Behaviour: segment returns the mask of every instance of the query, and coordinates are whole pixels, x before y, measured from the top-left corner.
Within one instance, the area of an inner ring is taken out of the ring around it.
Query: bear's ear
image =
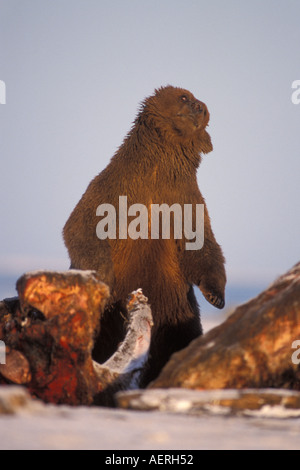
[[[212,151],[213,150],[213,146],[211,141],[211,137],[210,136],[206,130],[203,130],[201,133],[200,139],[199,140],[199,144],[200,152],[206,154]]]

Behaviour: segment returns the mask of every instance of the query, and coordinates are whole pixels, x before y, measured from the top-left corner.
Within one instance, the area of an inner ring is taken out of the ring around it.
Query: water
[[[266,285],[259,285],[255,286],[247,285],[239,285],[229,284],[226,288],[226,306],[225,310],[227,311],[238,305],[247,301],[259,294],[263,290],[268,286]],[[19,276],[6,276],[0,275],[0,300],[7,297],[11,297],[17,295],[16,287],[16,282]],[[212,306],[209,305],[202,295],[198,289],[195,289],[196,296],[200,306],[202,312],[215,314],[214,313],[218,311]]]
[[[16,286],[16,282],[18,278],[18,276],[6,276],[0,275],[0,300],[1,300],[8,297],[13,297],[17,295]]]
[[[268,285],[259,285],[255,286],[247,285],[239,285],[229,284],[226,288],[226,305],[223,310],[219,310],[209,304],[205,299],[199,290],[200,289],[195,288],[196,297],[200,307],[201,315],[201,320],[204,332],[204,333],[223,322],[236,306],[245,302],[256,296],[265,289]],[[15,288],[16,282],[19,276],[2,276],[0,278],[0,300],[9,297],[13,297],[17,295],[16,286]]]

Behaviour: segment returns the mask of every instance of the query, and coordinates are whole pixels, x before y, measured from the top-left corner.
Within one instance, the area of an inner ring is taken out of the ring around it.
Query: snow
[[[219,413],[216,407],[203,414],[195,415],[184,414],[184,408],[188,402],[179,402],[179,412],[153,411],[136,411],[120,409],[77,407],[47,405],[28,399],[21,388],[15,388],[17,391],[11,399],[15,406],[14,414],[0,414],[0,450],[17,450],[21,449],[44,450],[66,449],[75,450],[104,450],[106,455],[113,455],[110,451],[125,450],[196,450],[220,449],[233,450],[291,449],[300,450],[300,418],[291,418],[291,410],[272,408],[274,412],[270,418],[270,409],[266,406],[256,413],[251,413],[251,417],[223,415]],[[4,393],[3,400],[9,401],[9,396]],[[180,396],[184,391],[179,391],[174,394]]]
[[[33,414],[22,413],[12,416],[0,415],[0,449],[35,449],[69,449],[134,450],[149,449],[161,450],[230,449],[300,449],[300,419],[282,419],[227,417],[210,415],[206,416],[191,416],[172,414],[161,412],[142,412],[113,409],[70,408],[65,406],[49,407],[45,411]]]

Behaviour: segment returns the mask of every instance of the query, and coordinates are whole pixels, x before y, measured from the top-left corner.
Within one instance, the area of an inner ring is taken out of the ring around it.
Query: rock
[[[0,365],[0,384],[24,384],[32,396],[37,397],[48,403],[76,405],[112,404],[114,391],[131,387],[137,384],[141,369],[147,359],[151,335],[152,317],[150,308],[141,291],[136,291],[130,295],[127,306],[128,312],[128,327],[125,339],[113,356],[103,365],[95,363],[92,358],[92,352],[96,335],[101,325],[101,315],[109,295],[109,288],[102,283],[95,272],[71,270],[63,273],[47,271],[40,271],[26,274],[17,281],[17,288],[20,298],[7,299],[0,303],[0,339],[6,346],[6,363]]]
[[[203,391],[183,389],[172,389],[154,389],[119,392],[116,395],[116,400],[119,407],[132,410],[155,411],[190,414],[206,414],[237,415],[256,416],[265,414],[269,417],[300,417],[300,392],[286,390],[262,389],[258,390],[254,389],[234,390],[209,390]]]
[[[32,378],[30,369],[30,365],[28,361],[24,355],[19,351],[6,348],[6,359],[5,364],[0,364],[0,373],[3,377],[9,381],[19,385],[29,383]]]
[[[31,408],[33,401],[30,396],[30,395],[26,389],[22,387],[9,385],[11,386],[6,386],[0,387],[0,414],[15,414],[21,409],[27,408]]]
[[[79,404],[91,404],[96,393],[100,391],[101,387],[94,372],[91,354],[94,341],[94,335],[99,329],[101,312],[109,295],[108,287],[101,283],[94,272],[81,272],[71,270],[65,273],[59,273],[50,271],[27,273],[18,280],[17,285],[19,296],[19,303],[11,300],[4,301],[7,311],[2,310],[2,317],[0,321],[2,333],[1,338],[8,348],[7,363],[1,366],[0,372],[4,383],[24,383],[32,395],[40,398],[46,402],[58,403]],[[26,360],[30,367],[30,371],[26,373],[27,379],[23,380]],[[14,354],[14,360],[9,360],[10,354]]]
[[[151,383],[149,388],[161,388],[180,387],[192,389],[232,389],[255,388],[283,388],[300,390],[300,368],[299,361],[293,361],[292,356],[295,352],[293,348],[296,340],[300,340],[300,262],[288,272],[277,280],[266,290],[250,301],[238,307],[235,311],[225,322],[194,341],[186,348],[174,354],[164,368],[158,378]]]

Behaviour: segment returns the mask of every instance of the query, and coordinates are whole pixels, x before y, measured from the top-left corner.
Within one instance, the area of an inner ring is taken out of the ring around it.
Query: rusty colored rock
[[[30,366],[30,370],[27,374],[28,379],[26,386],[32,395],[40,398],[46,402],[75,404],[89,404],[93,402],[93,396],[100,391],[101,387],[94,372],[91,354],[93,346],[95,332],[99,330],[100,313],[109,295],[109,291],[106,285],[100,282],[95,273],[89,272],[83,273],[71,270],[67,273],[47,272],[38,272],[25,274],[17,281],[17,288],[19,296],[19,303],[6,302],[9,313],[0,318],[2,339],[13,355],[18,357],[19,361],[8,361],[6,365],[2,365],[1,375],[6,383],[19,383],[18,377],[23,375],[21,370],[26,360]]]
[[[291,359],[295,350],[291,348],[295,341],[300,339],[300,262],[288,272],[277,280],[266,290],[250,301],[238,307],[235,311],[225,322],[194,341],[185,349],[173,355],[157,379],[150,384],[149,388],[159,388],[180,387],[194,389],[231,389],[254,388],[284,388],[300,390],[300,365]]]
[[[137,373],[147,358],[150,341],[152,321],[151,311],[146,299],[139,290],[131,295],[128,302],[128,330],[124,341],[114,355],[106,364],[100,365],[93,361],[92,354],[95,338],[100,327],[100,317],[109,296],[109,288],[99,280],[95,272],[71,270],[60,273],[47,271],[28,273],[21,277],[17,283],[19,298],[9,299],[0,302],[0,339],[6,344],[6,364],[0,365],[0,384],[24,384],[32,395],[46,402],[67,404],[71,405],[112,404],[114,391],[124,388],[136,380]]]

